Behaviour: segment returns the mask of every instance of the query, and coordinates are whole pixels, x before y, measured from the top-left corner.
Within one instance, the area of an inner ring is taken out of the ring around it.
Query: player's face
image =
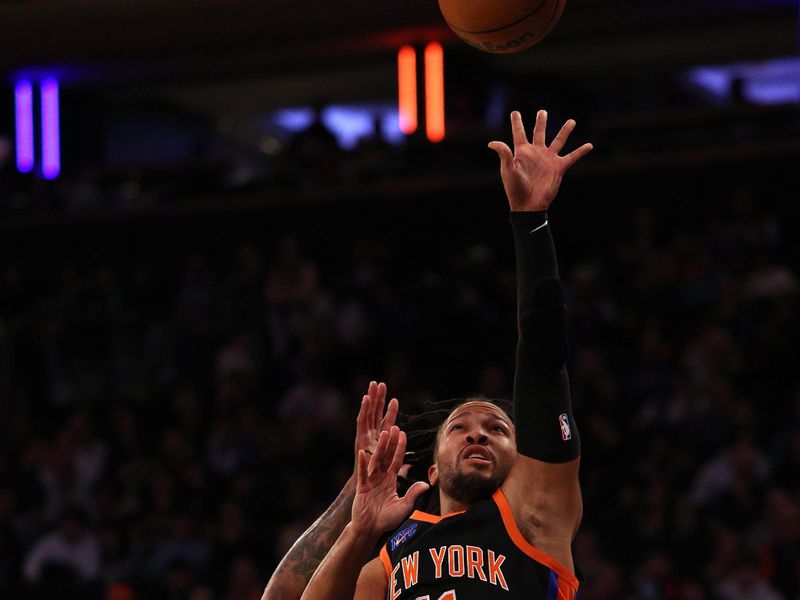
[[[502,409],[488,402],[472,401],[461,405],[453,411],[440,430],[434,465],[428,470],[431,484],[440,486],[441,490],[451,498],[468,505],[489,496],[502,485],[511,470],[517,455],[514,427],[509,417]]]

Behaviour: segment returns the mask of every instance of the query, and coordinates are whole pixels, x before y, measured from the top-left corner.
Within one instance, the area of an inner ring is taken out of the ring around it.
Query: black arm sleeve
[[[522,454],[545,462],[558,463],[571,461],[581,455],[579,434],[573,418],[566,364],[567,348],[566,306],[557,264],[554,244],[545,212],[511,212],[511,218],[517,261],[518,313],[518,340],[513,397],[518,451]]]

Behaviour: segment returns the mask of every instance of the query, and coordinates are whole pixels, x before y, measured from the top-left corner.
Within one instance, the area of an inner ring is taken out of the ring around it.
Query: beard
[[[508,473],[502,473],[497,470],[491,474],[467,473],[457,470],[452,472],[451,476],[442,478],[439,483],[442,489],[450,498],[467,505],[489,498],[502,484]]]

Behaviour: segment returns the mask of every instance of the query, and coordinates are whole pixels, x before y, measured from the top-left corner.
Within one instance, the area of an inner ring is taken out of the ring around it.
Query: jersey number
[[[451,591],[446,592],[440,596],[438,600],[457,600],[456,595],[454,590],[449,590]],[[427,595],[422,597],[418,597],[416,600],[430,600],[430,596]]]

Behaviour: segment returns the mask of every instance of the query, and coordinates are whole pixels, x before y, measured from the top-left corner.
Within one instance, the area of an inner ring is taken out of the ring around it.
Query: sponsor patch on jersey
[[[569,422],[568,416],[566,413],[562,413],[559,417],[559,422],[561,430],[562,436],[563,441],[569,441],[572,437],[571,428]]]
[[[401,530],[396,533],[390,540],[390,546],[391,550],[395,550],[398,546],[412,537],[415,533],[419,524],[414,523]]]

